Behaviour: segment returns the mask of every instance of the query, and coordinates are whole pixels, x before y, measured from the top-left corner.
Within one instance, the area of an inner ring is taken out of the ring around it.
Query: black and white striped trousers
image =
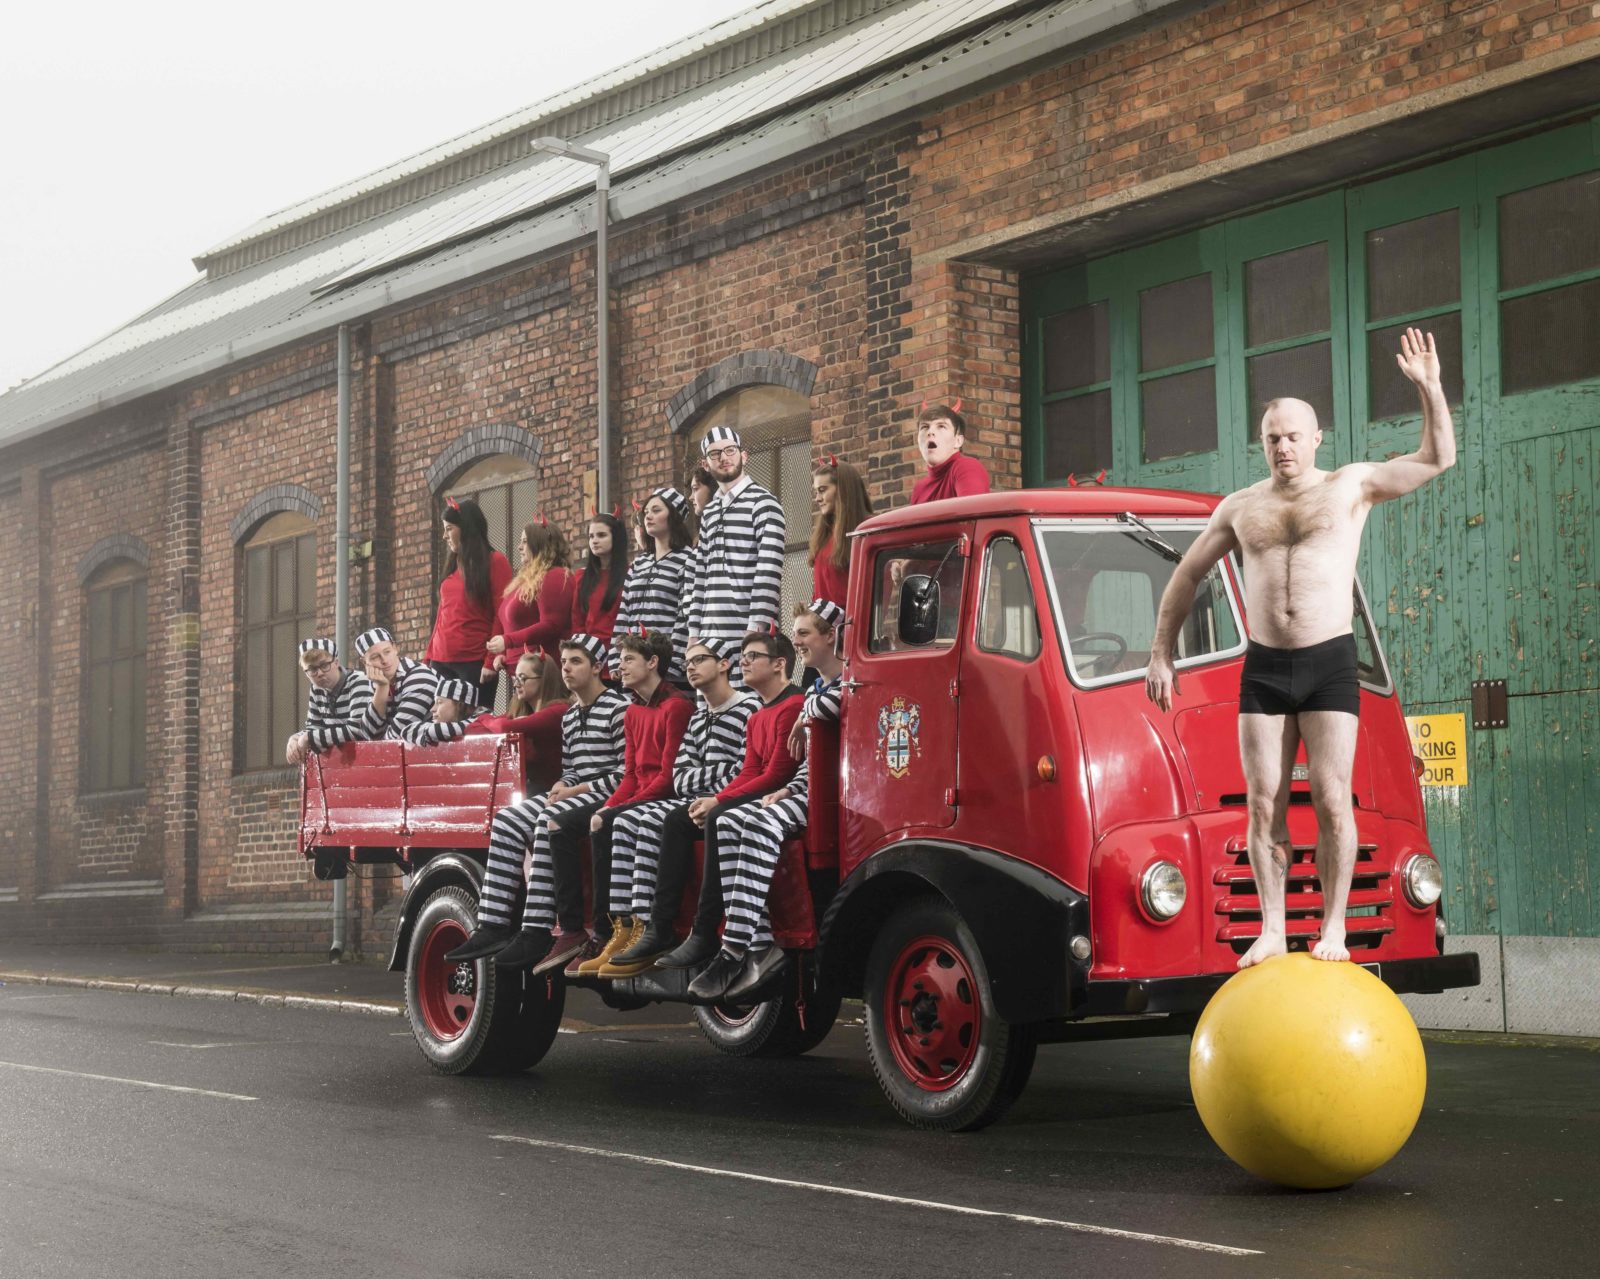
[[[767,904],[783,843],[802,834],[807,829],[808,797],[801,793],[764,807],[756,803],[731,810],[720,816],[718,867],[726,909],[723,943],[728,950],[763,949],[774,944]]]
[[[613,914],[631,914],[648,920],[654,901],[663,834],[667,820],[674,810],[687,808],[689,801],[676,797],[648,801],[620,811],[613,825],[611,840],[610,902]]]
[[[489,852],[478,908],[478,925],[508,926],[512,923],[517,900],[526,881],[528,889],[523,926],[533,926],[529,917],[534,913],[536,888],[553,921],[556,895],[550,854],[548,819],[582,811],[585,817],[601,804],[601,797],[589,794],[571,796],[551,805],[542,792],[498,811],[491,825]],[[581,913],[581,880],[578,887]]]

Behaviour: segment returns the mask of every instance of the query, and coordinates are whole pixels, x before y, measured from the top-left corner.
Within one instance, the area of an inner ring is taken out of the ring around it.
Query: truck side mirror
[[[899,604],[898,631],[902,641],[915,647],[930,644],[937,638],[940,608],[940,586],[934,578],[924,575],[910,575],[903,580]]]

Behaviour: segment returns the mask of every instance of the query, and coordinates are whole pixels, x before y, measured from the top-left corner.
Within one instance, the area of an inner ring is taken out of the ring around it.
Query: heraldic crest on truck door
[[[885,763],[889,776],[898,779],[906,777],[911,767],[913,757],[921,755],[921,709],[919,705],[897,695],[878,714],[877,757]]]

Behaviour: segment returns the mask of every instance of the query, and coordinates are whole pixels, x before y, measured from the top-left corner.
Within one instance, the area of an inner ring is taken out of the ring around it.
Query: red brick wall
[[[0,526],[17,534],[0,539],[0,581],[12,584],[17,593],[12,605],[0,610],[0,687],[16,691],[16,695],[0,698],[0,777],[6,780],[0,787],[0,889],[19,888],[33,859],[34,762],[28,721],[33,711],[31,694],[37,681],[30,665],[34,608],[23,589],[30,576],[25,570],[30,550],[22,491],[18,488],[0,494]]]
[[[158,779],[164,774],[166,737],[158,730],[166,718],[163,692],[166,639],[160,597],[162,565],[155,557],[165,540],[162,499],[165,485],[164,457],[159,449],[147,449],[97,467],[71,472],[51,481],[48,501],[51,574],[45,585],[52,682],[48,767],[52,781],[49,838],[52,882],[92,880],[114,877],[153,878],[161,874],[163,827],[159,792],[86,798],[79,795],[81,717],[93,711],[82,706],[81,664],[84,656],[86,594],[78,579],[78,565],[99,539],[123,533],[137,538],[153,551],[147,579],[146,724],[146,779]],[[93,519],[73,517],[91,511]]]

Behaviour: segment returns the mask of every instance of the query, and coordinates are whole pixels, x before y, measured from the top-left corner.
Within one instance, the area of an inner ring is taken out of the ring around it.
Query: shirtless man
[[[1402,373],[1419,388],[1423,420],[1419,450],[1381,463],[1354,463],[1329,473],[1315,467],[1315,450],[1323,438],[1311,405],[1292,398],[1268,403],[1260,429],[1270,477],[1225,498],[1174,572],[1160,605],[1145,689],[1151,700],[1167,711],[1179,689],[1172,656],[1175,639],[1192,606],[1198,585],[1221,557],[1241,550],[1251,636],[1241,682],[1239,739],[1248,793],[1248,850],[1262,908],[1262,934],[1237,964],[1242,969],[1286,951],[1285,891],[1292,850],[1286,822],[1292,769],[1299,742],[1305,740],[1318,832],[1316,864],[1325,899],[1321,933],[1311,953],[1318,960],[1347,960],[1345,913],[1357,850],[1350,787],[1360,708],[1351,602],[1361,533],[1372,506],[1411,493],[1455,463],[1455,440],[1433,336],[1407,328],[1397,358]]]

